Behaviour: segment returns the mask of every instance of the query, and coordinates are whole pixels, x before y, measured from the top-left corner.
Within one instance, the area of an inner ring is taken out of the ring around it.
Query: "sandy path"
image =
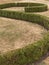
[[[22,0],[0,0],[0,4],[8,3],[12,2],[11,3],[20,1]]]
[[[41,39],[42,38],[44,33],[47,32],[46,29],[45,29],[41,26],[37,24],[34,24],[29,22],[18,20],[11,19],[5,18],[0,17],[0,53],[8,51],[12,49],[22,48],[23,47],[29,44],[33,44],[32,43],[37,41]]]
[[[24,7],[12,7],[8,8],[2,9],[3,10],[15,11],[25,12],[24,11]]]

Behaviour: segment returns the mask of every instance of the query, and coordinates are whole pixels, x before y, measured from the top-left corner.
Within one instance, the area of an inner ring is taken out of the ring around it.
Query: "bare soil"
[[[47,65],[49,65],[49,56],[47,57],[45,57],[47,58],[42,61],[43,62]]]
[[[0,0],[0,4],[9,3],[18,2],[23,0]]]
[[[8,8],[2,9],[3,10],[15,11],[25,12],[24,11],[24,7],[12,7]]]
[[[29,22],[18,20],[11,19],[5,18],[0,17],[0,53],[5,52],[10,50],[15,49],[21,48],[29,44],[31,44],[39,40],[43,37],[44,33],[48,31],[41,26],[40,25]]]

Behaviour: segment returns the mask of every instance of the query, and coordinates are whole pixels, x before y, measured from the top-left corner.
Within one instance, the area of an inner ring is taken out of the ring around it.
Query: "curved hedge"
[[[44,38],[36,42],[34,44],[31,44],[21,49],[13,50],[4,54],[0,54],[0,65],[29,65],[29,63],[31,63],[34,62],[38,60],[45,54],[49,51],[49,18],[45,16],[39,15],[38,14],[29,14],[29,13],[25,13],[26,12],[6,11],[6,10],[2,10],[3,8],[7,8],[7,7],[15,7],[15,6],[18,6],[18,7],[21,5],[22,6],[26,7],[26,6],[28,6],[28,4],[24,4],[24,3],[8,3],[8,4],[3,4],[3,5],[0,5],[0,17],[7,17],[7,18],[18,19],[18,20],[25,20],[25,21],[29,21],[29,22],[36,23],[42,25],[43,26],[48,30],[47,34],[45,34],[45,36],[43,37]],[[34,4],[32,3],[31,4],[29,3],[29,6],[34,6],[34,5],[37,5],[37,7],[40,7],[41,6],[44,9],[42,6],[46,4],[38,4],[37,3],[35,4],[35,3]],[[42,5],[42,6],[41,5]],[[36,9],[35,10],[36,10]]]
[[[48,9],[47,5],[39,3],[17,3],[17,6],[25,7],[25,12],[41,12],[49,10]]]
[[[49,10],[48,9],[47,5],[46,4],[36,3],[6,3],[8,4],[4,4],[0,5],[0,9],[1,9],[9,7],[21,7],[19,6],[24,7],[25,7],[25,12],[41,12]]]

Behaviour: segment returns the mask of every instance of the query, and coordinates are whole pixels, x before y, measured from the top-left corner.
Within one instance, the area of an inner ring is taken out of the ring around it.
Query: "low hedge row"
[[[23,7],[30,6],[42,6],[47,4],[38,3],[34,3],[28,2],[24,2],[20,3],[22,2],[18,3],[17,1],[17,6],[21,7],[19,6]]]
[[[49,51],[49,32],[46,32],[48,33],[44,35],[46,36],[42,37],[44,38],[38,41],[33,44],[31,44],[21,49],[14,50],[6,53],[4,54],[0,54],[0,65],[29,65],[29,63],[35,62],[35,61],[40,59],[44,54],[47,54],[45,53]],[[0,10],[0,17],[5,17],[15,19],[29,21],[30,22],[39,24],[43,26],[48,30],[49,30],[49,18],[41,15],[35,14],[31,14],[23,12],[24,13],[20,12],[12,11]],[[14,6],[13,4],[12,6]],[[5,6],[4,8],[6,8]],[[21,3],[21,5],[22,5],[22,4]],[[10,7],[11,7],[11,6],[10,5]]]
[[[0,16],[5,17],[11,18],[14,19],[22,20],[29,21],[35,23],[37,23],[43,26],[47,29],[49,29],[49,19],[47,17],[38,15],[36,14],[31,14],[23,12],[24,13],[20,12],[12,11],[0,10]],[[45,18],[46,18],[46,19],[45,20]]]
[[[36,3],[6,3],[8,4],[0,4],[0,9],[12,7],[21,7],[19,6],[24,7],[28,6],[28,5],[29,4],[29,6],[34,6],[36,5],[34,4]],[[39,5],[40,5],[42,4],[37,4],[36,6]]]
[[[0,9],[2,9],[12,7],[16,7],[18,5],[14,3],[8,3],[6,4],[0,4]]]
[[[39,3],[6,3],[8,4],[4,4],[0,5],[0,9],[11,7],[25,7],[24,10],[25,8],[25,12],[41,12],[49,10],[48,9],[47,5]]]
[[[48,6],[43,5],[45,6],[40,6],[36,7],[38,6],[30,7],[25,7],[25,12],[43,12],[48,10],[47,7]]]
[[[17,6],[25,7],[25,12],[41,12],[49,10],[48,9],[47,5],[39,3],[17,3]]]

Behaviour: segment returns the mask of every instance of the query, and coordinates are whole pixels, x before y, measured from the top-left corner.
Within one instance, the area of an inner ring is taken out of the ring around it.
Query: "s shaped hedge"
[[[4,4],[0,5],[0,17],[5,17],[15,19],[28,21],[34,23],[36,23],[43,26],[44,27],[48,30],[47,34],[44,35],[46,36],[42,37],[44,38],[38,41],[33,44],[30,44],[27,46],[19,49],[13,50],[4,54],[0,54],[0,65],[28,65],[32,63],[33,62],[37,61],[38,60],[45,54],[49,51],[49,18],[48,17],[37,14],[31,14],[26,12],[39,12],[40,12],[48,10],[48,9],[47,5],[38,3],[6,3],[8,4]],[[19,6],[24,7],[25,11],[25,12],[9,11],[3,10],[1,9],[12,7],[21,7]]]

